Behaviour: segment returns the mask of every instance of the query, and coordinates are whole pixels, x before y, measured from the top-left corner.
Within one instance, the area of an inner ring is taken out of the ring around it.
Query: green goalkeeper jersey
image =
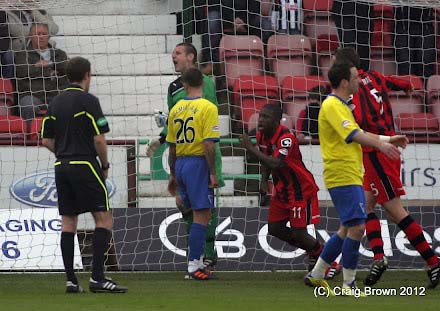
[[[167,97],[168,111],[170,111],[178,101],[187,97],[187,93],[185,90],[181,81],[181,76],[175,80],[169,85]],[[211,78],[207,75],[203,75],[204,82],[203,93],[203,97],[218,106],[218,101],[217,101],[215,85]],[[216,161],[216,172],[219,184],[219,187],[223,187],[225,185],[222,174],[222,164],[221,153],[219,143],[215,143]],[[167,129],[165,126],[161,133],[161,137],[162,136],[167,134]]]

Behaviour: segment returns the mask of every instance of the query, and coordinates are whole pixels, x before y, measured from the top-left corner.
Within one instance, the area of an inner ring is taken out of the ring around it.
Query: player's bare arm
[[[214,141],[206,140],[204,142],[204,148],[206,161],[207,161],[210,172],[210,187],[213,188],[217,188],[218,186],[218,182],[216,174],[215,165],[215,145]]]
[[[107,145],[106,141],[105,136],[104,134],[102,134],[94,136],[94,145],[98,155],[100,161],[103,168],[104,179],[108,178],[108,170],[109,164],[108,160]]]
[[[175,175],[176,152],[176,145],[171,143],[169,143],[169,155],[168,162],[169,160],[170,173],[168,187],[168,191],[171,195],[175,196],[177,193],[177,181]]]
[[[55,153],[55,140],[51,138],[43,138],[42,143],[43,145],[53,153]]]
[[[404,135],[395,135],[390,137],[390,141],[389,142],[394,145],[398,147],[406,148],[407,144],[409,143],[409,139]]]
[[[242,147],[249,151],[250,152],[257,157],[259,161],[263,163],[266,166],[271,169],[276,168],[280,168],[284,166],[285,166],[285,162],[280,159],[274,157],[268,156],[264,154],[255,147],[254,146],[251,141],[248,135],[244,134],[240,136],[240,140]]]
[[[393,159],[400,159],[400,152],[398,148],[389,142],[385,142],[379,135],[368,133],[362,131],[358,131],[353,137],[353,141],[357,142],[363,146],[369,147],[373,147],[378,149],[390,158]],[[389,141],[390,136],[385,136],[388,137],[388,141]]]

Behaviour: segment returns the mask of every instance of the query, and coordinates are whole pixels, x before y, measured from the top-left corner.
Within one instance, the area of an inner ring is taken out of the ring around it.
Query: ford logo
[[[57,207],[57,195],[54,172],[53,170],[49,171],[38,172],[21,178],[11,185],[10,192],[14,199],[27,205],[44,208]],[[107,179],[106,181],[106,185],[109,197],[112,197],[115,192],[116,188],[115,184],[111,180]]]

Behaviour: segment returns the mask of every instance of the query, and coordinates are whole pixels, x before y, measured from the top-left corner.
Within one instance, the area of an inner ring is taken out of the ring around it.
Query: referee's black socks
[[[67,281],[70,281],[75,284],[78,284],[78,281],[74,272],[73,264],[74,260],[74,241],[75,233],[69,232],[62,232],[61,235],[61,249],[63,260],[64,265],[67,278]]]
[[[93,260],[92,275],[92,279],[96,281],[102,281],[104,278],[104,262],[105,252],[108,250],[112,232],[102,227],[96,227],[95,230],[93,240]]]

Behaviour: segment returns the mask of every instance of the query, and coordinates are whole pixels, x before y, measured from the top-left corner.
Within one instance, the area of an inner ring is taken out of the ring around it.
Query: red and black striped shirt
[[[376,71],[371,71],[365,72],[362,70],[358,70],[360,82],[359,92],[354,95],[351,103],[355,106],[353,112],[356,121],[363,130],[374,134],[391,136],[395,135],[394,121],[391,103],[387,93],[391,90],[399,91],[400,90],[406,91],[411,89],[411,83],[397,78],[383,75]],[[364,152],[372,151],[374,149],[363,147]]]
[[[380,135],[395,135],[394,121],[392,109],[388,94],[390,90],[402,91],[411,90],[411,83],[397,78],[383,75],[376,71],[371,71],[365,72],[362,70],[358,70],[360,82],[359,92],[353,96],[352,103],[354,107],[353,113],[357,122],[362,129],[368,132]]]
[[[257,141],[260,151],[267,155],[279,158],[285,162],[286,166],[271,171],[275,190],[275,200],[285,203],[306,200],[314,196],[319,189],[310,171],[305,167],[296,137],[291,133],[287,127],[280,124],[275,133],[272,137],[265,137],[262,131],[257,131]]]

